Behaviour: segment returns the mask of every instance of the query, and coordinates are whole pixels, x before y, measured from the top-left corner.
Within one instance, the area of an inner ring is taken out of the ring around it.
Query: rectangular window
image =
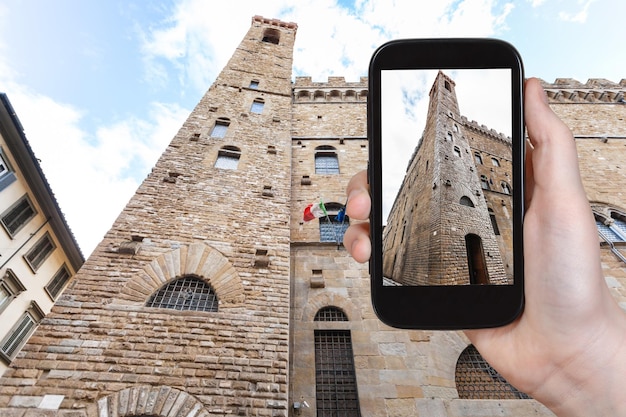
[[[0,343],[0,353],[3,357],[3,358],[9,362],[14,358],[33,331],[37,323],[36,322],[29,312],[25,312],[24,314],[16,324]]]
[[[264,104],[264,102],[255,100],[256,101],[253,101],[250,111],[253,113],[260,114],[263,112]]]
[[[0,312],[2,312],[10,303],[14,299],[21,293],[26,290],[25,286],[22,283],[11,269],[7,268],[5,272],[3,277],[0,278]]]
[[[43,263],[54,250],[56,247],[49,234],[47,232],[29,251],[24,257],[35,273]]]
[[[44,287],[53,300],[55,300],[61,292],[69,280],[71,276],[70,272],[64,264],[59,271],[55,274],[51,281]]]
[[[339,164],[337,155],[333,153],[327,153],[329,154],[321,153],[317,153],[315,157],[315,170],[316,174],[339,174]]]
[[[252,89],[258,89],[259,85],[259,81],[255,80],[252,80],[249,85],[249,88]]]
[[[228,129],[229,123],[221,122],[222,121],[217,121],[214,127],[211,132],[210,136],[216,138],[224,138]]]
[[[36,212],[27,195],[26,195],[14,204],[7,210],[3,213],[0,221],[11,237],[13,237],[25,226],[27,222],[35,216]]]
[[[315,361],[316,383],[316,404],[318,417],[359,417],[360,413],[350,330],[315,330]]]

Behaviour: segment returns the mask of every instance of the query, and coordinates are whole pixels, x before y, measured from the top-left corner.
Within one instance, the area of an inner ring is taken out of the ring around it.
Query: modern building
[[[106,235],[0,380],[0,414],[11,416],[117,417],[144,416],[388,416],[411,415],[446,416],[550,416],[546,408],[513,388],[486,363],[461,332],[405,331],[384,326],[376,317],[370,303],[368,267],[354,262],[340,244],[349,219],[342,216],[347,181],[367,166],[368,148],[366,133],[367,79],[347,83],[342,77],[330,77],[327,82],[317,82],[308,77],[292,77],[292,54],[298,25],[256,16],[233,56],[205,94]],[[626,84],[593,79],[583,85],[572,80],[561,80],[545,86],[554,110],[570,124],[575,133],[589,197],[605,240],[599,240],[606,280],[617,300],[626,310],[626,276],[624,223],[626,210],[624,158],[626,154],[626,107],[622,99]],[[303,217],[305,207],[323,202],[327,214],[307,222]],[[487,162],[492,156],[489,150],[467,142]],[[466,122],[465,135],[471,135],[472,122]]]
[[[37,160],[25,136],[22,126],[6,94],[0,94],[0,225],[0,325],[0,372],[4,372],[42,319],[46,315],[76,272],[84,262],[83,256],[68,226]]]

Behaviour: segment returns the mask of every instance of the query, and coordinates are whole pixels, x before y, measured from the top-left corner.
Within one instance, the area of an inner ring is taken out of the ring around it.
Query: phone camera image
[[[383,210],[384,221],[383,244],[383,272],[386,285],[500,285],[513,283],[512,230],[512,163],[510,77],[510,69],[485,70],[385,70],[382,75],[383,102],[382,106]]]
[[[524,190],[523,67],[518,53],[510,44],[492,39],[409,39],[388,42],[375,52],[370,63],[369,76],[368,119],[369,161],[368,175],[372,200],[370,235],[372,246],[370,265],[373,308],[379,318],[391,326],[405,328],[451,329],[503,326],[516,318],[523,309],[523,240]]]

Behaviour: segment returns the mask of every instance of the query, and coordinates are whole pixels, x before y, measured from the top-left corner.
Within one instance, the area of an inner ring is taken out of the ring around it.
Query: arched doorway
[[[486,266],[482,242],[482,239],[477,234],[467,234],[465,237],[469,274],[470,280],[470,284],[475,285],[484,285],[489,284],[488,272]]]

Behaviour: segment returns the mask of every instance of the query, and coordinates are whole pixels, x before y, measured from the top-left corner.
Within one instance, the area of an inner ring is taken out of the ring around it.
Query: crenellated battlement
[[[273,19],[265,18],[259,15],[255,15],[252,19],[252,24],[257,23],[267,24],[284,28],[290,29],[297,30],[298,26],[295,22],[285,22],[278,19]]]
[[[540,81],[547,94],[550,103],[593,103],[598,104],[602,103],[611,104],[626,104],[625,96],[626,92],[626,78],[617,83],[601,78],[590,78],[585,84],[579,81],[571,78],[558,78],[552,83],[548,83],[542,79]]]
[[[294,102],[352,102],[359,101],[363,102],[367,100],[368,92],[368,81],[367,77],[361,77],[360,82],[346,82],[344,77],[338,76],[334,76],[328,77],[328,82],[313,82],[311,76],[298,76],[293,84],[293,96]]]
[[[468,128],[471,130],[489,137],[493,139],[497,139],[510,145],[512,142],[511,137],[499,132],[494,129],[490,128],[485,125],[480,125],[474,120],[469,121],[466,116],[461,116],[461,121],[464,127]]]

